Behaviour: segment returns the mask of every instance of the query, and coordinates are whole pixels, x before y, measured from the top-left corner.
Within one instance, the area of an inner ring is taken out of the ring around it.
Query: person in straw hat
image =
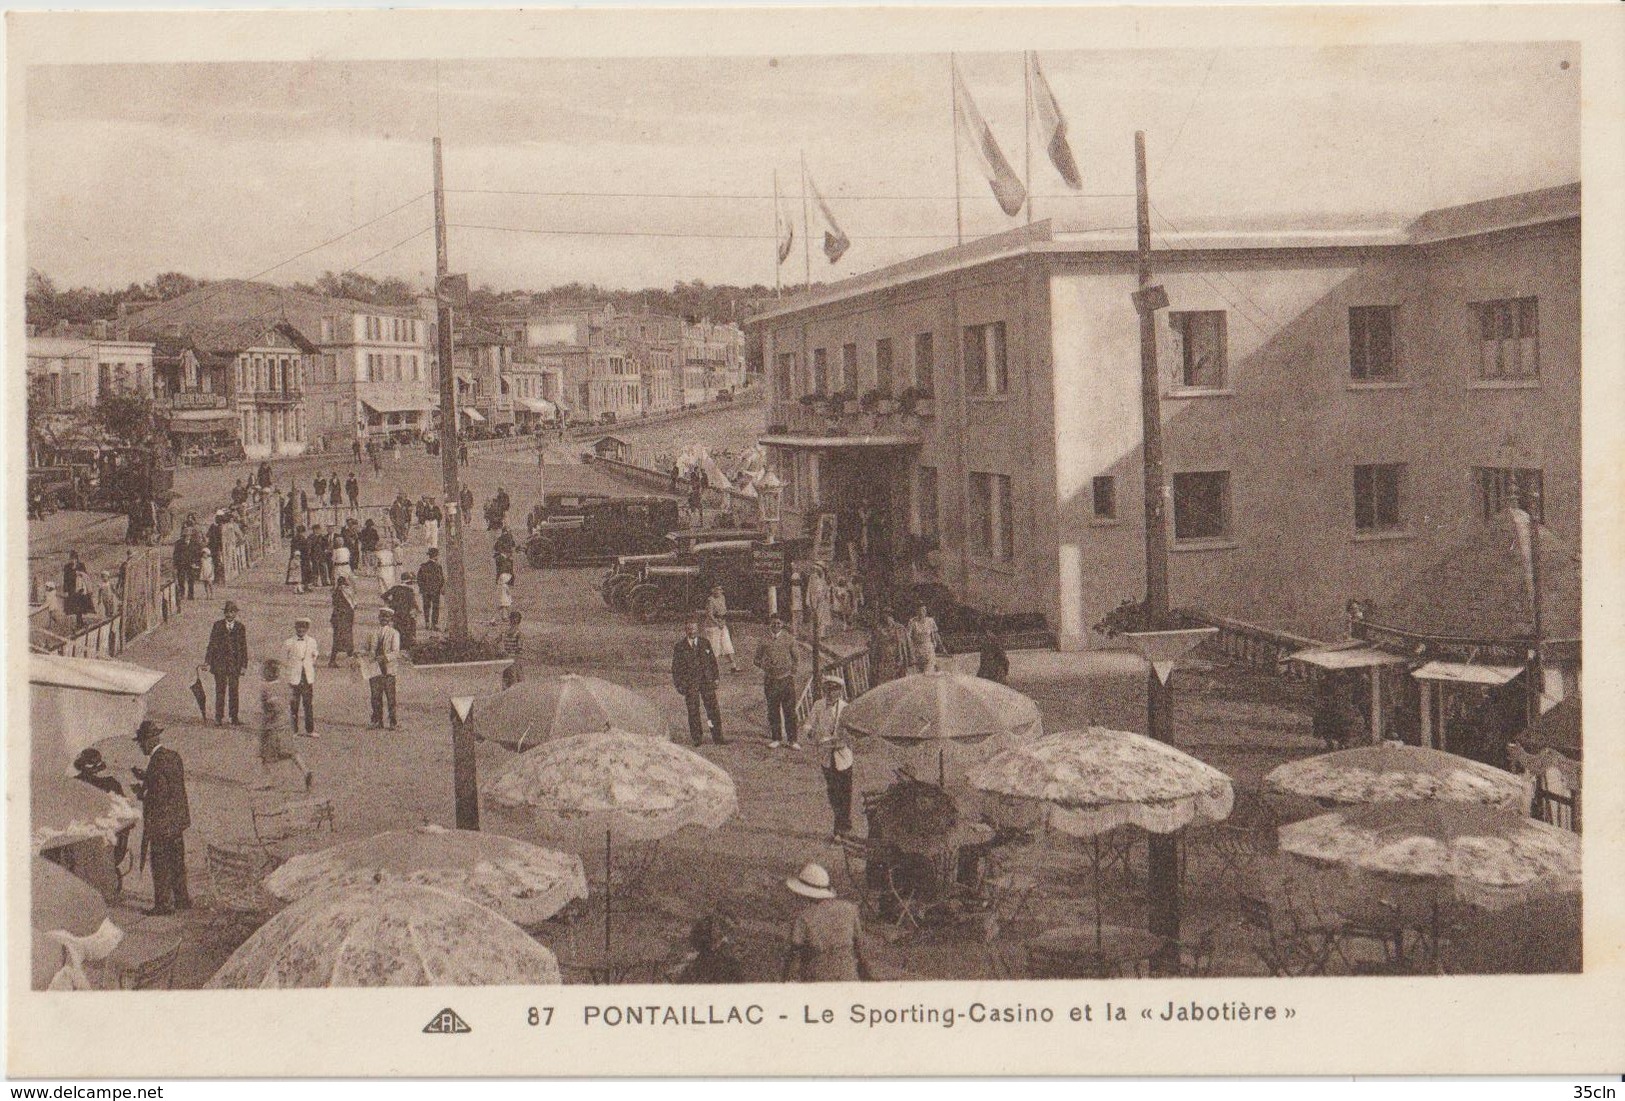
[[[784,969],[784,980],[806,982],[845,982],[867,980],[871,974],[861,946],[861,917],[856,904],[838,898],[831,886],[829,872],[820,864],[808,863],[797,876],[785,879],[786,887],[796,894],[816,901],[799,914],[793,926]]]
[[[831,674],[822,677],[822,696],[809,712],[808,725],[810,737],[820,753],[821,764],[833,817],[833,837],[837,840],[852,833],[852,798],[854,755],[843,725],[844,712],[847,706],[844,681],[839,676]]]

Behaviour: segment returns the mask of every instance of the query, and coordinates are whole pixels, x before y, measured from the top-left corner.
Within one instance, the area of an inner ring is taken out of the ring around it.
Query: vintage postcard
[[[1602,1073],[1625,1068],[1625,767],[1621,758],[1622,263],[1625,25],[1617,4],[1315,8],[821,9],[14,14],[8,19],[7,114],[7,1061],[16,1076],[1196,1074]]]

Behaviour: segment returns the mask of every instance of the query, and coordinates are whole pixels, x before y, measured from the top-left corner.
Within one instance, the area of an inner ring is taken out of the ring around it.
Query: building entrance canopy
[[[842,449],[907,448],[921,446],[923,441],[917,436],[891,434],[883,435],[841,436],[814,436],[785,434],[761,436],[759,441],[765,446],[807,449],[832,450]]]

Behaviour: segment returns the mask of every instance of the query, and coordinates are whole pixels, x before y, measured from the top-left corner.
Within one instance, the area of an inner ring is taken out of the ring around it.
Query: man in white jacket
[[[318,737],[314,729],[314,690],[317,664],[319,660],[319,645],[310,631],[310,619],[301,617],[294,621],[295,636],[285,641],[282,662],[290,689],[290,714],[293,732],[298,734],[301,704],[304,712],[304,736],[314,738]]]

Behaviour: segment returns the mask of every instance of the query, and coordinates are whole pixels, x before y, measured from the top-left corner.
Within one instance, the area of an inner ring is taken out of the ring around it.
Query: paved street
[[[725,673],[720,698],[731,745],[701,750],[735,777],[741,813],[715,833],[687,833],[668,840],[624,926],[675,946],[692,920],[713,905],[725,905],[742,919],[741,943],[754,976],[771,978],[782,925],[794,912],[781,878],[813,858],[842,874],[840,852],[831,844],[823,781],[813,755],[769,750],[757,676]],[[282,562],[272,560],[230,586],[219,586],[213,602],[186,605],[178,619],[129,646],[125,659],[169,672],[153,692],[150,709],[188,763],[194,819],[188,854],[198,892],[205,895],[204,845],[252,838],[251,812],[306,798],[290,768],[276,775],[277,790],[265,790],[252,726],[217,728],[201,722],[188,689],[212,622],[227,597],[242,605],[252,658],[278,653],[296,615],[309,615],[325,652],[330,641],[328,591],[300,595],[283,582]],[[338,841],[452,817],[448,699],[453,693],[496,691],[496,679],[480,685],[430,672],[405,671],[400,682],[401,729],[386,733],[368,730],[368,691],[356,672],[323,666],[317,688],[318,740],[289,739],[316,771],[314,797],[333,801]],[[681,698],[669,687],[669,660],[677,624],[640,626],[604,608],[596,590],[599,568],[535,570],[521,563],[515,589],[516,606],[524,612],[527,673],[589,672],[641,690],[664,705],[675,738],[686,730]],[[1279,761],[1313,751],[1304,703],[1278,681],[1232,670],[1219,677],[1197,669],[1178,679],[1180,743],[1248,785]],[[1074,655],[1014,654],[1012,684],[1040,703],[1047,730],[1094,724],[1133,729],[1143,717],[1143,666],[1123,653]],[[882,965],[910,973],[965,975],[988,965],[978,944],[949,941],[881,949]],[[480,503],[501,484],[513,496],[513,516],[522,517],[541,489],[528,453],[471,462],[468,476]],[[438,462],[418,452],[363,480],[363,504],[385,504],[398,486],[414,496],[438,484]],[[496,608],[488,532],[474,531],[468,545],[470,623],[477,633],[493,620]],[[627,491],[591,466],[550,462],[543,478],[547,490]],[[189,985],[204,980],[219,962],[200,941],[187,949],[180,981]],[[234,480],[233,470],[186,471],[185,489],[202,500]],[[1085,867],[1081,849],[1034,849],[1032,860],[1059,864],[1058,885]],[[859,758],[858,791],[882,788],[891,780],[887,763],[872,754]],[[375,583],[364,581],[356,631],[363,639],[380,603]],[[116,742],[105,748],[113,772],[122,776],[139,758],[132,743]],[[1079,915],[1083,894],[1039,900],[1057,922]],[[513,754],[484,744],[478,753],[481,775],[493,776]],[[302,484],[322,463],[303,461],[277,467],[281,485],[297,470]],[[1132,891],[1120,891],[1108,902],[1132,920],[1139,904]],[[747,624],[736,633],[740,652],[750,653],[761,628]],[[145,877],[129,884],[132,906],[151,896]],[[134,925],[189,920],[123,914]],[[325,833],[303,839],[302,847],[319,847],[334,840]],[[559,939],[595,927],[559,923]],[[422,546],[407,547],[407,564],[421,562]],[[252,675],[244,696],[256,694]]]

